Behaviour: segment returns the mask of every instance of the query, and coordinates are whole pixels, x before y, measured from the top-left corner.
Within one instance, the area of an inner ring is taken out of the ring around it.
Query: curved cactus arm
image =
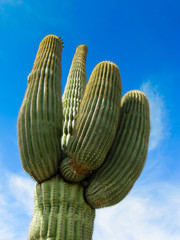
[[[36,184],[34,197],[35,196],[34,212],[29,231],[29,240],[52,239],[63,240],[92,240],[93,227],[95,215],[95,210],[88,205],[84,199],[83,192],[83,187],[79,184],[70,184],[66,182],[61,178],[57,175],[49,180],[39,184]]]
[[[87,84],[83,98],[80,105],[78,116],[76,120],[73,135],[68,142],[67,149],[68,158],[63,161],[60,167],[61,172],[65,178],[70,181],[79,181],[86,177],[87,173],[101,166],[109,149],[110,148],[116,133],[120,111],[121,87],[121,82],[119,69],[114,63],[105,61],[98,64],[94,69]]]
[[[138,91],[131,91],[124,95],[122,100],[122,104],[119,128],[116,136],[111,148],[108,153],[105,160],[104,164],[91,176],[89,185],[85,191],[85,197],[88,203],[94,208],[100,208],[110,206],[115,204],[122,200],[128,193],[133,186],[135,182],[139,176],[143,168],[146,158],[148,148],[148,144],[150,128],[149,104],[146,97],[142,92]]]
[[[62,113],[61,90],[61,63],[62,41],[57,37],[53,35],[49,35],[44,38],[40,44],[32,70],[28,77],[28,83],[26,92],[19,112],[17,125],[18,133],[18,141],[20,154],[23,167],[33,178],[39,182],[41,182],[53,176],[57,171],[61,155],[61,151],[59,142],[62,134]]]
[[[75,119],[78,113],[79,106],[83,96],[86,85],[87,78],[86,75],[86,66],[87,46],[84,44],[78,46],[74,55],[71,66],[68,76],[67,81],[62,99],[63,107],[63,114],[64,118],[63,127],[63,133],[61,141],[61,145],[63,150],[65,150],[68,142],[73,130],[74,126]]]

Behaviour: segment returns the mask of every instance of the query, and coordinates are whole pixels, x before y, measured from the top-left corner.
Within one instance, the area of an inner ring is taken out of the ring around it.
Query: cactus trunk
[[[61,240],[65,239],[70,240],[92,240],[93,225],[95,216],[95,209],[91,208],[86,202],[83,195],[84,192],[83,187],[79,184],[71,184],[66,182],[58,175],[49,180],[42,183],[37,183],[35,188],[34,201],[34,212],[29,231],[29,240],[47,240]]]

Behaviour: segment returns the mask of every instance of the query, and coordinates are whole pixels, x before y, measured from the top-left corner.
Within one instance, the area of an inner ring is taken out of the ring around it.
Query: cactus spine
[[[128,193],[141,173],[146,159],[150,129],[149,105],[146,97],[141,91],[130,91],[121,99],[121,80],[118,67],[113,62],[105,61],[100,63],[94,68],[86,87],[86,63],[87,45],[81,45],[77,48],[70,69],[64,93],[61,100],[61,55],[63,44],[61,39],[53,35],[47,35],[40,44],[32,70],[28,78],[27,90],[18,116],[18,140],[22,166],[37,182],[34,197],[34,212],[29,231],[29,240],[51,239],[62,240],[91,240],[93,231],[93,225],[95,214],[95,209],[113,205],[122,200]]]

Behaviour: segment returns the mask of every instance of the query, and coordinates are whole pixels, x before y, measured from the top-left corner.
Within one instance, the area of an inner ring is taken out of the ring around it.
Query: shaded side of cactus
[[[28,83],[26,92],[20,110],[18,117],[18,140],[21,159],[23,167],[33,178],[39,182],[41,182],[53,176],[57,171],[61,154],[61,150],[59,142],[62,134],[62,112],[61,89],[61,62],[62,42],[57,36],[50,35],[45,37],[40,44],[32,70],[28,77]]]
[[[85,195],[87,202],[94,208],[100,208],[110,206],[115,204],[122,200],[132,188],[135,182],[139,176],[142,170],[147,156],[148,144],[150,129],[149,106],[148,101],[146,97],[142,92],[138,91],[131,91],[124,95],[122,100],[122,104],[121,113],[118,131],[110,150],[107,155],[104,163],[91,177],[89,186],[86,188]]]
[[[61,171],[65,178],[70,181],[79,181],[86,177],[89,172],[97,168],[102,164],[115,136],[120,112],[121,86],[121,82],[119,70],[115,63],[105,61],[98,64],[93,70],[85,90],[83,98],[81,102],[77,119],[72,136],[68,142],[67,149],[68,158],[63,161],[61,165]]]
[[[34,198],[35,198],[34,211],[33,217],[30,225],[29,232],[29,240],[42,239],[53,239],[72,240],[91,240],[93,230],[93,226],[95,215],[95,210],[93,209],[85,202],[83,194],[83,187],[79,184],[70,184],[66,182],[58,175],[49,180],[39,184],[36,184]]]
[[[72,133],[74,127],[74,123],[78,113],[79,106],[83,96],[86,85],[87,78],[86,77],[86,66],[87,46],[84,44],[77,47],[75,54],[73,58],[72,62],[68,76],[67,81],[62,99],[63,107],[63,114],[64,118],[63,127],[63,133],[62,137],[61,144],[63,150],[66,150],[67,144]]]

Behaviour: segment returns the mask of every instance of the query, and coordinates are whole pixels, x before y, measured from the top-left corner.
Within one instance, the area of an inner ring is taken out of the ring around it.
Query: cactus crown
[[[63,47],[65,46],[63,45],[64,43],[63,39],[61,37],[57,37],[59,38],[61,42]]]

